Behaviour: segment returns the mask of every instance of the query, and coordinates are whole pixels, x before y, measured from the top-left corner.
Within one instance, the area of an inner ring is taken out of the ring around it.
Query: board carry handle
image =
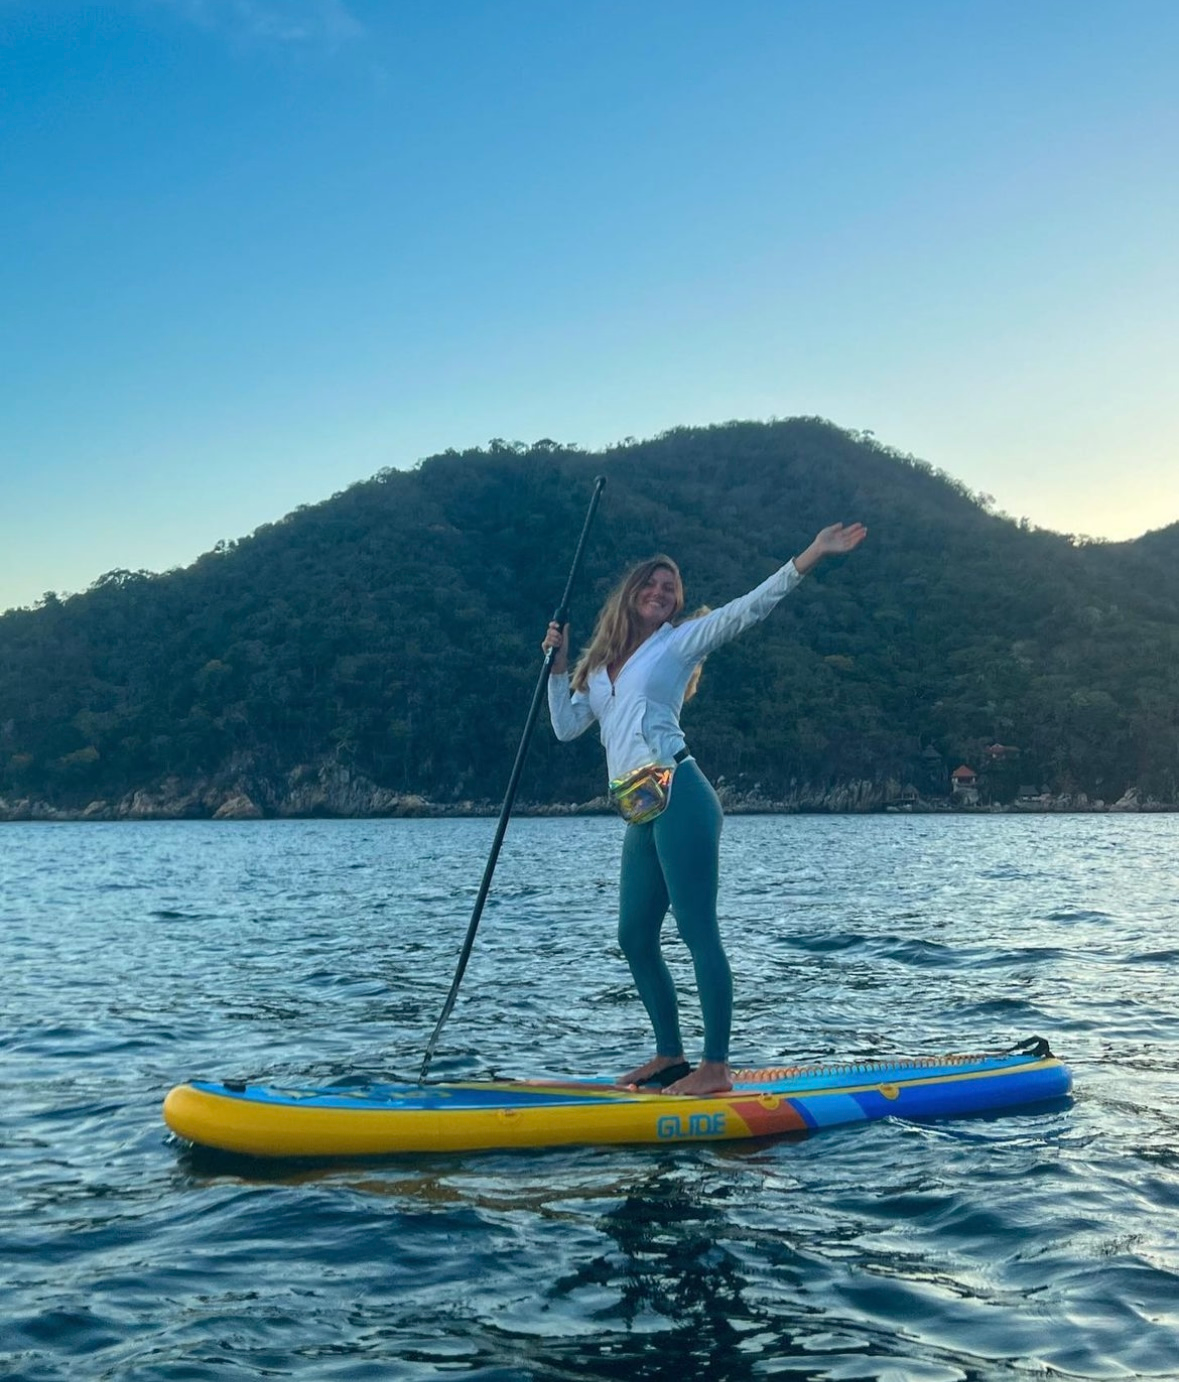
[[[453,1008],[459,987],[467,966],[506,830],[532,735],[546,691],[556,648],[549,648],[546,652],[504,798],[490,854],[486,864],[454,976],[440,1015],[427,1045],[418,1078],[418,1084],[424,1083],[442,1029]],[[562,628],[568,621],[571,595],[580,567],[589,532],[606,482],[606,476],[597,476],[563,595],[552,620]]]

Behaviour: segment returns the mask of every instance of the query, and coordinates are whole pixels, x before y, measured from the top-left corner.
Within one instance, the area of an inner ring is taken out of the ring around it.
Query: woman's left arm
[[[853,550],[867,536],[867,529],[859,522],[846,525],[837,523],[829,526],[820,531],[808,547],[793,559],[794,566],[800,575],[805,575],[827,556],[845,554]]]
[[[687,662],[696,662],[767,616],[798,583],[801,577],[815,568],[826,556],[849,552],[859,545],[868,532],[861,523],[847,525],[837,524],[824,528],[805,550],[755,589],[697,619],[687,620],[674,629],[674,649]]]

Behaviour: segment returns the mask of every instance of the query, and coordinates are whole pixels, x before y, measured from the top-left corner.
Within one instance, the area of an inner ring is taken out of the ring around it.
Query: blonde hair
[[[685,605],[681,572],[674,560],[664,554],[658,554],[631,567],[608,596],[599,613],[591,640],[579,656],[571,675],[571,690],[585,691],[590,673],[600,667],[623,661],[635,650],[641,641],[641,624],[637,610],[637,597],[658,570],[665,569],[671,573],[675,583],[676,603],[672,618],[678,617]],[[693,673],[685,692],[685,701],[695,693],[701,670],[699,665]],[[693,612],[693,618],[708,612],[708,606]]]

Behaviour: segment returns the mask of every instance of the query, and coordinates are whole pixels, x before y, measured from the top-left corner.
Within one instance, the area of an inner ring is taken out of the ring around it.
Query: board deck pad
[[[1071,1073],[1040,1038],[1007,1052],[735,1070],[730,1092],[690,1097],[646,1089],[625,1089],[603,1080],[519,1079],[432,1083],[374,1082],[313,1085],[194,1081],[172,1088],[164,1103],[164,1121],[177,1136],[198,1146],[256,1157],[320,1159],[584,1144],[670,1144],[810,1133],[818,1129],[893,1116],[923,1120],[1002,1112],[1063,1099],[1071,1092]]]

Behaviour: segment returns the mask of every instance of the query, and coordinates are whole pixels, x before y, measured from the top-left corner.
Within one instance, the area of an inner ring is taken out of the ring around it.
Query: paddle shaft
[[[441,1031],[453,1008],[459,987],[467,966],[506,830],[532,735],[546,691],[556,649],[550,648],[545,655],[503,802],[490,854],[487,861],[454,977],[440,1015],[426,1048],[418,1079],[419,1084],[424,1082]],[[579,571],[587,539],[606,479],[603,475],[595,479],[593,492],[561,601],[552,618],[562,628],[568,621],[571,594]]]

